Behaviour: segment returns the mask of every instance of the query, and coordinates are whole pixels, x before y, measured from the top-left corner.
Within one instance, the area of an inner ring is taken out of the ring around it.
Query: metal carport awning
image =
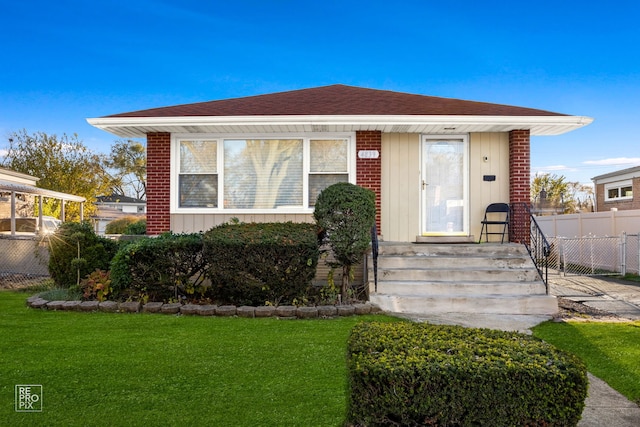
[[[86,202],[86,198],[74,195],[41,188],[30,185],[13,182],[5,180],[0,180],[0,192],[7,192],[11,193],[11,234],[15,236],[15,214],[16,206],[15,197],[16,193],[33,195],[39,197],[39,219],[38,219],[40,230],[43,225],[42,202],[43,197],[59,199],[63,201],[70,201],[80,203],[80,220],[84,221],[84,203]],[[61,220],[64,220],[64,203],[62,203],[61,212]]]
[[[82,203],[86,202],[86,198],[79,196],[69,194],[45,189],[25,184],[16,183],[4,180],[0,180],[0,192],[13,192],[25,194],[30,194],[59,199],[67,201],[72,201]]]

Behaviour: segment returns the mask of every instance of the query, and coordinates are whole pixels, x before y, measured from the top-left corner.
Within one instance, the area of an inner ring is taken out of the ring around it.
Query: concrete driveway
[[[604,276],[564,276],[557,274],[549,274],[550,291],[553,295],[574,301],[599,310],[605,311],[630,320],[640,320],[640,283],[627,282]]]

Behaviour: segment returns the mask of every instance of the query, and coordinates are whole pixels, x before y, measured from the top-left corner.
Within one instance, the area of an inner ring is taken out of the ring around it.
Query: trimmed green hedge
[[[207,231],[204,236],[205,257],[209,265],[208,277],[211,281],[213,298],[237,305],[254,305],[291,303],[296,299],[304,298],[316,271],[319,254],[317,230],[314,224],[286,222],[288,223],[252,223],[224,224]]]
[[[202,234],[197,233],[189,234],[178,234],[166,233],[153,238],[144,237],[126,245],[119,250],[111,264],[111,286],[114,297],[131,298],[138,300],[165,301],[172,300],[205,294],[204,277],[206,266],[206,261],[203,255],[203,243]]]
[[[354,328],[348,342],[349,397],[348,422],[356,426],[419,425],[458,426],[486,425],[500,426],[575,426],[581,417],[588,386],[585,365],[577,358],[535,338],[513,332],[403,322],[399,323],[362,323]]]

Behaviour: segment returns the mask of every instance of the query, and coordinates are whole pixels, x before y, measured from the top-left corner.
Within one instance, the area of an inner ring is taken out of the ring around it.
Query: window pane
[[[224,197],[226,209],[270,209],[288,206],[302,207],[303,175],[303,145],[302,140],[224,140]]]
[[[196,140],[194,141],[180,141],[180,173],[217,173],[217,141]]]
[[[348,164],[348,147],[347,140],[341,139],[337,140],[310,140],[310,172],[347,172]]]
[[[321,191],[333,184],[341,182],[348,182],[348,174],[310,174],[309,177],[309,206],[314,208],[317,198]]]
[[[608,198],[610,199],[617,198],[618,196],[618,188],[613,188],[608,190]]]
[[[218,176],[214,174],[200,174],[196,175],[179,175],[179,207],[200,207],[217,208],[218,186]]]
[[[626,187],[623,187],[621,190],[621,197],[631,197],[633,196],[632,187],[630,186]]]

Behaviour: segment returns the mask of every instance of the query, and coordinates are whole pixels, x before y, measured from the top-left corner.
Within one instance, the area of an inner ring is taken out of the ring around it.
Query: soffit
[[[547,135],[559,135],[587,125],[593,121],[591,117],[562,115],[548,116],[461,116],[449,115],[418,116],[414,115],[406,116],[302,116],[298,115],[288,116],[279,115],[275,116],[189,116],[163,117],[130,117],[112,116],[88,119],[89,124],[120,137],[127,138],[145,137],[147,133],[162,132],[185,134],[192,133],[234,133],[271,134],[325,132],[379,131],[387,133],[455,134],[477,132],[507,132],[513,130],[530,130],[532,136]]]

